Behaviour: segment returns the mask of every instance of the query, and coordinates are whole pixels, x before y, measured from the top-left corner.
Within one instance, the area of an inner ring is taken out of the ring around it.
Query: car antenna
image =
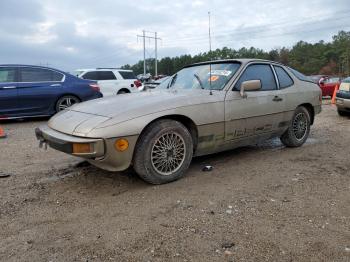
[[[212,79],[211,72],[212,72],[211,67],[212,56],[211,55],[212,51],[211,46],[211,30],[210,15],[210,11],[208,11],[208,26],[209,32],[208,30],[209,36],[209,79],[210,91],[210,95],[212,95],[212,86],[211,79],[212,81],[211,77]]]

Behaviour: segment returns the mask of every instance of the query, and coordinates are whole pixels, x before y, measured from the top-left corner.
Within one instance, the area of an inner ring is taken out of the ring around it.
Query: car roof
[[[124,69],[116,68],[106,68],[108,67],[104,68],[100,67],[99,68],[95,68],[83,69],[77,69],[74,71],[98,71],[111,70],[115,70],[125,72],[133,72],[133,70]]]
[[[186,66],[183,68],[199,65],[203,65],[216,63],[220,63],[237,62],[243,64],[247,64],[251,62],[259,62],[268,63],[272,63],[284,66],[283,64],[275,61],[266,60],[262,59],[255,59],[247,58],[244,58],[240,59],[225,59],[217,60],[207,61],[191,64],[187,66]]]
[[[48,69],[56,71],[61,73],[65,74],[68,73],[61,70],[55,68],[44,66],[36,65],[20,64],[0,64],[0,67],[30,67],[37,68]]]

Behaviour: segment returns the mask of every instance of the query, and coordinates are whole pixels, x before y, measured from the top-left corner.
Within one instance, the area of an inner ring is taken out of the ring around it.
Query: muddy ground
[[[141,181],[132,172],[112,173],[100,170],[92,166],[78,164],[82,161],[51,149],[47,151],[39,149],[33,130],[45,120],[0,123],[9,136],[5,139],[0,139],[0,172],[12,175],[0,180],[0,261],[350,261],[350,118],[339,117],[334,106],[325,105],[322,112],[316,119],[307,143],[302,148],[292,149],[283,147],[278,139],[260,145],[242,148],[210,156],[194,159],[185,178],[176,182],[159,186],[152,186]],[[202,172],[202,166],[209,164],[215,168],[210,172]]]

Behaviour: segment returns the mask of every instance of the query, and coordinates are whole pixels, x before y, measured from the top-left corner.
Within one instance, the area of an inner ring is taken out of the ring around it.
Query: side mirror
[[[247,98],[247,93],[246,95],[245,91],[256,91],[261,89],[261,80],[249,80],[241,83],[240,92],[241,97],[243,98]]]

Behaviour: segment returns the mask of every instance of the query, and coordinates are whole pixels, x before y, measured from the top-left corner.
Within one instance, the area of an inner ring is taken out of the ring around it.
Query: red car
[[[315,76],[311,76],[312,80],[319,85],[322,91],[322,96],[333,96],[334,90],[337,84],[340,84],[341,80],[341,78],[339,77],[333,77],[325,75],[313,75]]]

